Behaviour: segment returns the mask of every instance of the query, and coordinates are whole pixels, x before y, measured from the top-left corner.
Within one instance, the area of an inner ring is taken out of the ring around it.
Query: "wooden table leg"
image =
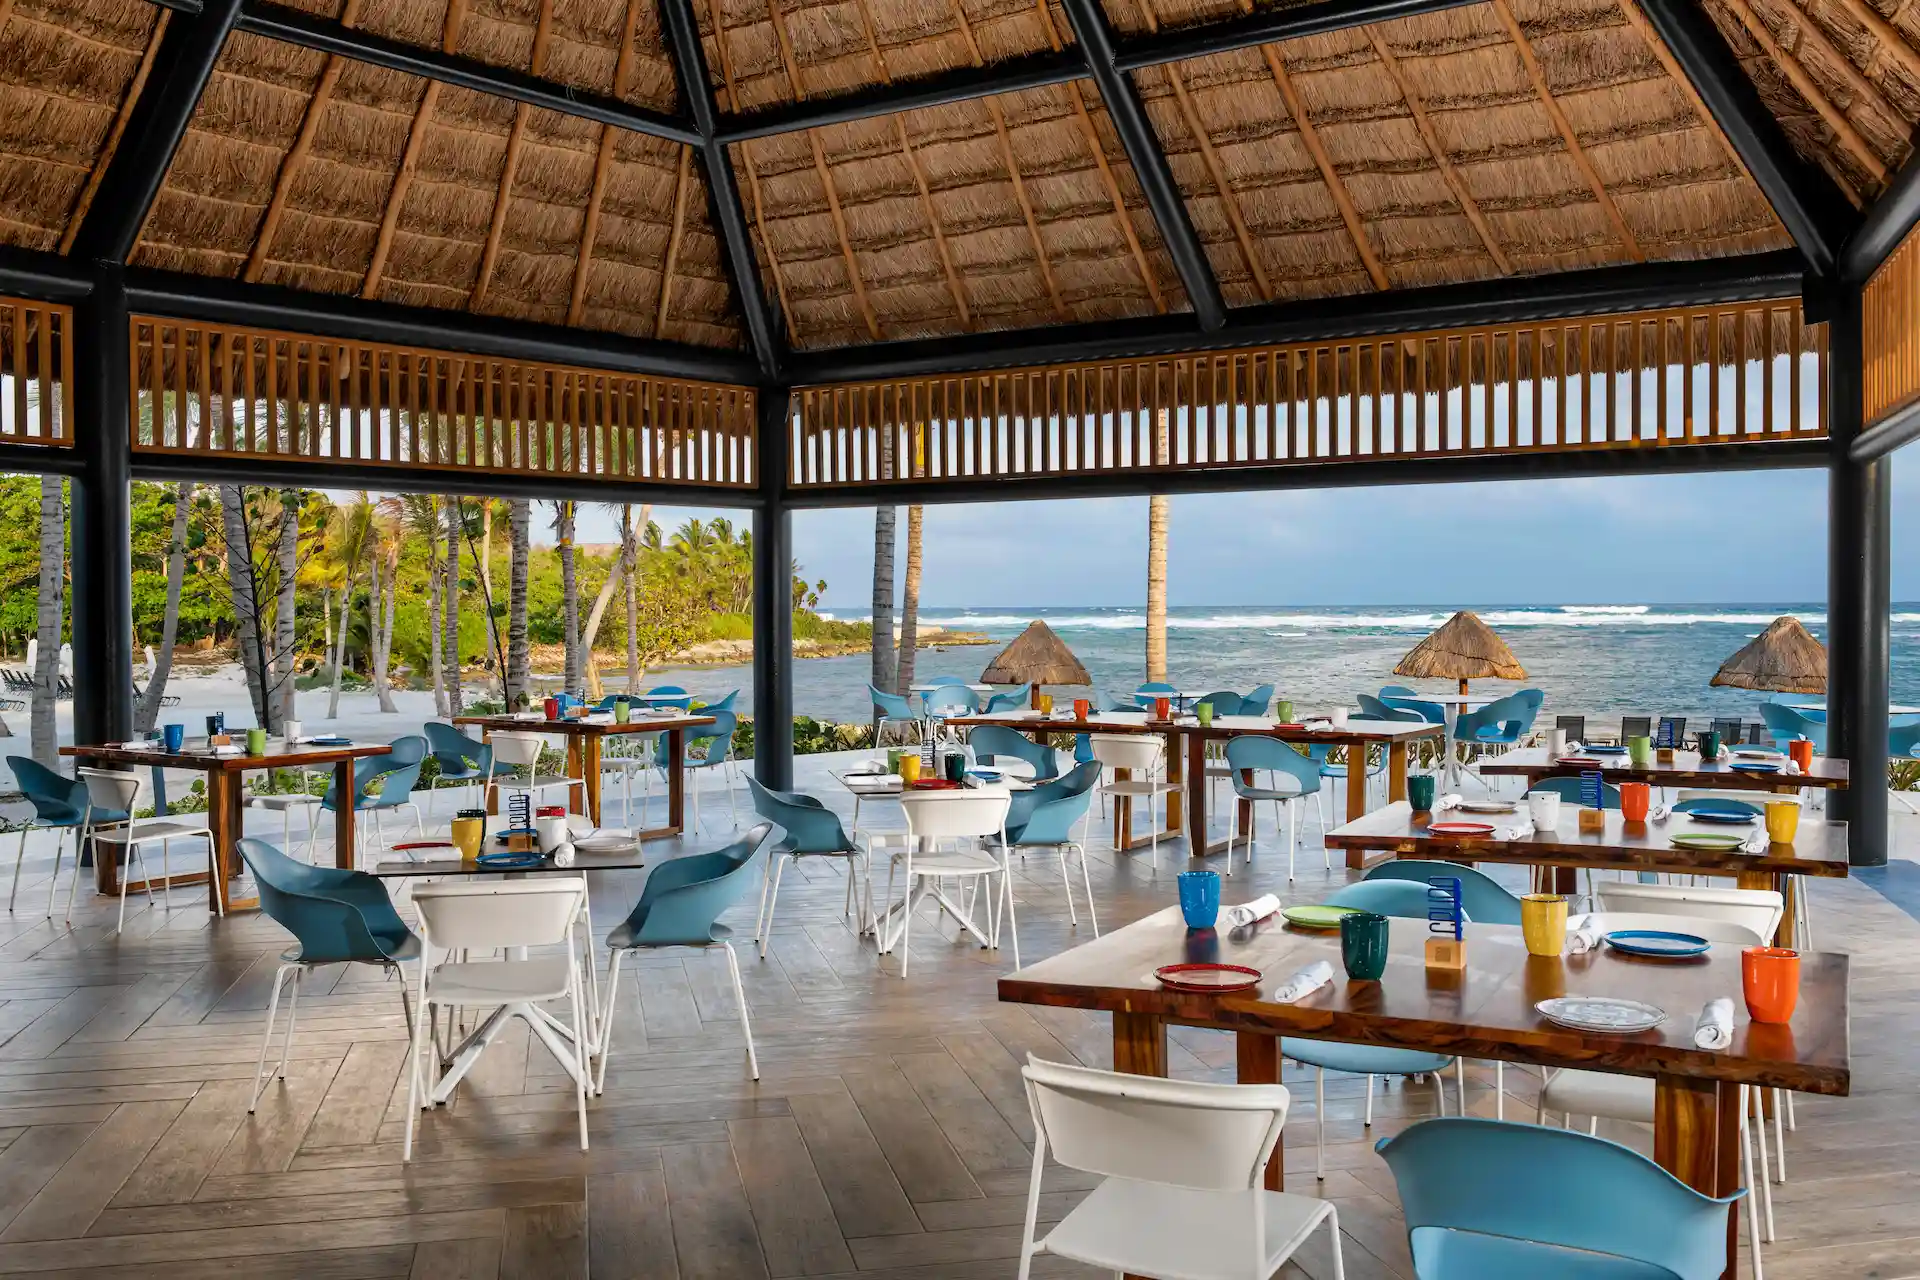
[[[1120,794],[1113,794],[1114,848],[1119,851],[1127,851],[1132,848],[1131,827],[1131,797]],[[1114,778],[1116,782],[1131,779],[1132,771],[1126,768],[1114,767]]]
[[[233,905],[230,896],[230,878],[235,860],[235,842],[244,834],[239,803],[240,774],[222,769],[212,769],[206,773],[206,790],[208,809],[208,826],[212,834],[211,875],[208,909],[223,914]]]
[[[1198,735],[1167,734],[1163,756],[1166,762],[1168,782],[1175,784],[1175,790],[1167,793],[1166,801],[1164,834],[1179,834],[1185,827],[1185,788],[1180,785],[1191,775],[1195,785],[1204,786],[1205,774],[1203,753],[1198,767],[1191,769],[1185,767],[1186,758],[1182,752],[1181,737],[1193,737],[1197,739]],[[1204,846],[1204,821],[1202,827],[1202,846]]]
[[[336,867],[340,869],[353,869],[356,861],[355,760],[349,759],[336,762],[333,788],[337,801],[335,809],[335,847]]]
[[[1166,1023],[1158,1015],[1117,1011],[1112,1014],[1113,1024],[1113,1066],[1116,1071],[1136,1074],[1165,1077],[1168,1071]],[[1151,1280],[1151,1278],[1127,1274],[1122,1280]]]
[[[1716,1197],[1731,1194],[1740,1184],[1739,1133],[1739,1085],[1662,1074],[1656,1078],[1655,1159],[1661,1166],[1699,1192]],[[1726,1266],[1722,1280],[1736,1280],[1739,1210],[1737,1202],[1728,1213]]]
[[[589,733],[579,738],[582,761],[582,777],[585,792],[586,814],[596,828],[601,824],[601,766],[602,744],[601,735]]]
[[[1797,894],[1794,876],[1785,873],[1743,872],[1737,876],[1736,885],[1742,889],[1772,890],[1782,894],[1783,912],[1772,941],[1775,947],[1792,948],[1795,944],[1797,909]]]
[[[1280,1082],[1280,1062],[1277,1036],[1245,1031],[1236,1033],[1236,1053],[1237,1079],[1240,1084],[1275,1084]],[[1284,1135],[1282,1141],[1276,1144],[1266,1169],[1265,1188],[1271,1191],[1284,1191]]]
[[[1202,858],[1209,850],[1207,779],[1205,754],[1206,740],[1200,733],[1185,734],[1185,752],[1178,753],[1179,743],[1170,734],[1167,744],[1167,754],[1169,761],[1170,781],[1185,781],[1185,804],[1184,823],[1190,858]],[[1174,828],[1180,821],[1181,816],[1173,813],[1175,798],[1181,792],[1172,792],[1168,794],[1169,826]],[[1176,778],[1171,763],[1184,754],[1184,771]]]
[[[566,734],[566,775],[574,781],[568,792],[569,799],[568,804],[569,812],[585,812],[584,763],[581,736],[574,734]]]
[[[1366,815],[1367,773],[1367,744],[1360,740],[1349,740],[1343,744],[1346,750],[1347,790],[1346,821],[1352,823]],[[1352,870],[1364,870],[1367,862],[1367,851],[1359,848],[1349,848],[1346,857],[1347,867]]]
[[[1409,761],[1409,743],[1395,739],[1388,747],[1388,799],[1395,802],[1407,799],[1407,777]]]
[[[685,779],[683,764],[685,755],[685,731],[680,728],[672,728],[665,731],[665,748],[666,760],[664,766],[668,796],[668,820],[665,834],[678,834],[684,829]]]

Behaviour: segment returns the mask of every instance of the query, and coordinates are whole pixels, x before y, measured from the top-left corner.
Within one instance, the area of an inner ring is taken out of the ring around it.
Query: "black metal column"
[[[1834,450],[1829,466],[1828,647],[1829,753],[1850,761],[1852,787],[1831,793],[1835,816],[1850,821],[1849,852],[1854,865],[1883,865],[1888,859],[1889,821],[1885,782],[1888,758],[1891,460],[1884,458],[1859,463],[1848,456],[1848,447],[1862,429],[1862,308],[1858,286],[1844,286],[1830,321],[1829,420]]]
[[[792,562],[792,514],[785,501],[789,452],[789,394],[786,387],[760,391],[756,458],[763,502],[753,516],[753,671],[755,744],[754,765],[756,779],[768,788],[790,789],[793,777]]]
[[[72,633],[75,698],[75,741],[89,743],[124,740],[134,725],[130,530],[131,474],[128,312],[124,284],[117,270],[104,270],[92,294],[76,307],[73,404],[76,446],[85,468],[73,484],[71,517]]]

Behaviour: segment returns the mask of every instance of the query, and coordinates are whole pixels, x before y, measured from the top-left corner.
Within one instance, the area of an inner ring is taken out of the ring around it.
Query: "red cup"
[[[1752,947],[1742,950],[1742,975],[1744,996],[1750,1016],[1756,1022],[1783,1024],[1789,1022],[1796,1008],[1800,982],[1800,954],[1793,949],[1770,947]]]
[[[1632,822],[1642,822],[1647,819],[1650,805],[1650,784],[1638,782],[1622,782],[1619,787],[1622,815],[1625,820]]]
[[[1808,738],[1796,738],[1787,745],[1790,758],[1804,773],[1811,770],[1813,758],[1813,744]]]
[[[1154,718],[1163,721],[1171,719],[1171,703],[1169,698],[1163,697],[1157,697],[1154,701]]]
[[[556,720],[560,718],[560,706],[557,698],[551,696],[544,699],[543,706],[545,717],[549,720]]]
[[[1076,698],[1073,703],[1074,714],[1077,720],[1085,721],[1091,713],[1091,703],[1089,699],[1081,698]]]

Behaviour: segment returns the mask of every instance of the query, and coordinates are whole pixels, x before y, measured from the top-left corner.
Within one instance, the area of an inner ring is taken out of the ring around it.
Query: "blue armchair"
[[[881,690],[877,687],[869,684],[870,701],[873,709],[876,729],[875,743],[879,745],[889,724],[909,726],[916,741],[920,730],[920,720],[907,697]]]
[[[1760,703],[1761,717],[1775,743],[1782,745],[1795,738],[1803,737],[1812,742],[1816,754],[1825,755],[1827,751],[1827,736],[1828,726],[1823,717],[1816,721],[1812,716],[1776,702]]]
[[[1521,923],[1520,899],[1484,873],[1463,864],[1415,859],[1395,859],[1380,864],[1366,872],[1363,883],[1388,880],[1417,882],[1423,889],[1430,878],[1438,876],[1457,876],[1461,881],[1463,909],[1470,919],[1486,923],[1517,925]]]
[[[1282,806],[1286,810],[1288,825],[1289,882],[1294,878],[1294,860],[1299,840],[1295,804],[1306,796],[1320,792],[1322,783],[1320,764],[1290,744],[1264,735],[1250,734],[1228,738],[1224,751],[1228,781],[1237,798],[1247,804],[1234,804],[1228,844],[1226,874],[1232,876],[1233,846],[1239,835],[1240,810],[1247,809],[1246,860],[1251,863],[1254,833],[1253,813],[1258,802],[1271,801],[1275,807],[1276,834]],[[1269,774],[1266,787],[1247,780],[1247,775],[1263,771]],[[1331,870],[1330,854],[1326,866]]]
[[[9,912],[13,912],[21,866],[29,833],[33,830],[55,829],[57,833],[52,881],[57,879],[67,831],[81,828],[86,815],[88,795],[84,782],[66,777],[26,756],[6,756],[6,761],[25,797],[33,808],[33,815],[22,824],[12,886],[9,898]],[[130,815],[97,811],[93,818],[101,824],[126,822]],[[52,915],[54,892],[50,882],[48,916]],[[76,839],[75,858],[77,867],[82,852]]]
[[[985,713],[992,714],[1027,709],[1031,705],[1033,693],[1033,685],[1026,684],[1002,693],[994,694],[989,697],[983,709]]]
[[[491,747],[487,744],[467,736],[450,724],[429,720],[422,728],[429,750],[438,767],[437,777],[430,783],[428,805],[431,811],[434,793],[444,785],[484,787],[491,765]]]
[[[755,824],[738,840],[716,851],[668,860],[651,870],[639,899],[625,919],[608,934],[609,960],[604,1009],[599,1020],[599,1062],[594,1091],[601,1091],[611,1047],[611,1032],[617,1006],[617,988],[623,959],[633,951],[663,947],[721,948],[725,953],[743,1031],[751,1074],[757,1081],[759,1074],[747,1008],[729,927],[718,922],[718,918],[748,890],[773,828],[770,822]]]
[[[1194,702],[1196,707],[1201,703],[1212,704],[1214,716],[1241,715],[1243,701],[1240,695],[1232,691],[1222,690],[1205,695]]]
[[[837,816],[818,799],[804,793],[769,789],[748,775],[747,782],[755,812],[786,833],[772,849],[763,876],[760,904],[756,911],[754,939],[764,960],[781,880],[787,862],[810,856],[844,859],[847,869],[847,892],[843,915],[852,914],[856,891],[855,881],[862,869],[859,851]],[[863,900],[860,932],[866,932],[865,919],[871,896],[870,885],[867,900]]]
[[[1455,724],[1455,742],[1486,747],[1510,747],[1517,744],[1532,728],[1544,699],[1544,693],[1536,689],[1520,691],[1494,701],[1472,712],[1464,713]]]
[[[1381,699],[1361,693],[1355,695],[1361,718],[1381,721],[1415,723],[1428,723],[1425,718],[1418,710],[1391,705]]]
[[[1258,686],[1242,697],[1239,714],[1258,716],[1265,716],[1268,712],[1276,687],[1269,682]]]
[[[1034,781],[1046,781],[1058,777],[1058,766],[1054,750],[1009,727],[997,725],[982,725],[974,728],[969,738],[969,745],[976,761],[983,763],[1005,756],[1024,761],[1034,767]]]
[[[1058,855],[1069,908],[1070,924],[1077,928],[1077,920],[1067,863],[1070,854],[1078,855],[1093,934],[1100,936],[1086,865],[1085,832],[1092,800],[1092,789],[1102,773],[1098,763],[1082,765],[1048,785],[1015,795],[1016,802],[1024,797],[1037,797],[1023,811],[1016,830],[1011,806],[1005,824],[1010,850],[1052,850]]]
[[[1386,706],[1399,710],[1415,712],[1419,717],[1429,723],[1446,724],[1447,711],[1441,704],[1421,699],[1417,692],[1405,686],[1389,685],[1381,687],[1377,699]]]
[[[1729,1270],[1728,1208],[1746,1192],[1715,1199],[1693,1190],[1641,1154],[1615,1143],[1574,1131],[1476,1118],[1447,1118],[1419,1123],[1376,1145],[1396,1179],[1417,1280],[1478,1280],[1498,1276],[1550,1276],[1568,1280],[1626,1279],[1713,1280]],[[1524,1170],[1552,1176],[1514,1176]]]
[[[737,718],[733,712],[723,710],[714,713],[714,723],[685,730],[682,759],[676,761],[669,759],[669,735],[663,732],[655,737],[654,755],[662,771],[673,768],[681,768],[685,772],[686,792],[692,815],[690,826],[698,828],[700,822],[698,778],[715,769],[725,769],[731,761]],[[729,802],[730,819],[734,827],[738,825],[737,803],[732,786],[723,782]]]
[[[943,683],[929,690],[922,697],[922,711],[927,718],[935,719],[947,716],[970,715],[976,713],[980,704],[973,690],[961,683]]]
[[[263,913],[294,935],[295,945],[283,951],[274,982],[248,1110],[252,1114],[267,1080],[276,1075],[283,1080],[297,1013],[298,992],[307,972],[331,964],[370,964],[396,971],[402,961],[420,959],[420,942],[399,917],[382,882],[362,872],[314,866],[292,859],[265,841],[249,838],[238,840],[236,848],[255,878]],[[265,1059],[270,1044],[283,982],[289,989],[289,1021],[279,1064],[271,1075],[265,1071]],[[410,1035],[413,1017],[403,980],[397,984]]]
[[[692,696],[684,687],[676,685],[658,685],[645,692],[644,699],[649,705],[657,707],[668,707],[683,711],[690,711],[693,700]]]
[[[424,831],[420,809],[412,799],[412,790],[418,783],[422,763],[429,750],[428,738],[417,735],[408,735],[393,740],[389,755],[365,757],[355,762],[352,804],[354,812],[372,815],[376,841],[385,842],[381,814],[405,808],[412,810],[416,835]],[[340,802],[337,780],[329,785],[320,802],[321,808],[330,812],[336,811]],[[309,857],[320,826],[316,823],[308,830]],[[364,827],[355,824],[355,844],[364,842]],[[380,787],[377,793],[371,789],[377,781]]]

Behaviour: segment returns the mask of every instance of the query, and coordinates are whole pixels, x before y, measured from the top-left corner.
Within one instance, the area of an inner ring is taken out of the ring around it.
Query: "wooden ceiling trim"
[[[653,336],[662,338],[670,308],[672,288],[683,240],[688,193],[691,185],[690,174],[691,148],[681,147],[679,164],[677,168],[671,230],[665,259],[662,267],[660,289]]]
[[[1573,161],[1587,183],[1629,256],[1636,262],[1645,261],[1645,254],[1586,153],[1571,124],[1556,100],[1535,53],[1506,0],[1491,0],[1494,9],[1506,28],[1540,101],[1562,138]]]
[[[269,258],[269,252],[284,213],[285,201],[295,176],[310,151],[313,139],[346,63],[339,55],[329,54],[316,88],[307,103],[295,142],[282,161],[262,224],[256,236],[243,272],[243,280],[256,283]],[[360,0],[348,0],[340,20],[347,29],[356,26],[359,18]]]
[[[14,0],[0,0],[0,30],[3,30],[10,18],[14,7]]]
[[[1078,126],[1095,161],[1104,187],[1112,204],[1114,217],[1157,314],[1166,314],[1167,307],[1164,295],[1151,268],[1084,98],[1085,83],[1076,79],[1066,87]],[[1035,0],[1036,9],[1053,51],[1057,53],[1064,49],[1064,43],[1054,22],[1048,0]],[[976,67],[982,63],[979,48],[960,0],[949,0],[949,5],[965,30],[968,45]]]
[[[1731,140],[1714,119],[1690,77],[1681,66],[1666,43],[1656,32],[1642,10],[1639,0],[1618,0],[1621,12],[1662,66],[1672,83],[1685,95],[1699,123],[1714,139],[1736,170],[1743,174],[1748,173],[1745,164]]]
[[[810,129],[805,131],[817,177],[827,202],[849,282],[871,338],[878,340],[881,335],[877,315],[860,274],[836,188],[833,183],[816,130]],[[790,38],[777,0],[768,0],[769,17],[775,31],[782,64],[795,102],[806,98]]]
[[[1741,0],[1725,0],[1726,6],[1748,30],[1767,55],[1800,94],[1830,128],[1851,157],[1882,184],[1888,179],[1888,169],[1870,142],[1832,101],[1796,58],[1784,48],[1757,14]],[[1836,174],[1842,189],[1852,191],[1853,184],[1842,174]]]
[[[1452,163],[1420,97],[1399,62],[1374,25],[1364,28],[1373,50],[1399,91],[1444,181],[1493,262],[1503,275],[1512,275],[1512,263],[1498,242],[1490,225]]]
[[[101,150],[91,166],[87,180],[76,202],[58,246],[58,252],[64,255],[70,252],[104,176],[109,161],[116,152],[132,113],[140,99],[173,11],[161,8],[133,78],[122,100]],[[5,26],[5,16],[0,16],[0,28]],[[10,13],[12,0],[5,0]]]
[[[1839,5],[1848,15],[1861,23],[1876,39],[1878,47],[1869,58],[1865,69],[1869,74],[1876,68],[1881,59],[1890,56],[1899,62],[1911,77],[1920,80],[1920,50],[1916,50],[1907,37],[1872,5],[1861,0],[1839,0]],[[1904,2],[1896,9],[1896,13],[1908,7]]]
[[[470,310],[480,310],[497,263],[507,214],[511,204],[511,192],[524,139],[529,107],[523,102],[516,106],[514,121],[509,134],[504,163],[477,278],[471,293]],[[551,37],[553,0],[541,0],[529,70],[536,77],[542,73]]]
[[[588,206],[584,217],[581,241],[577,253],[567,319],[568,325],[577,325],[584,310],[586,277],[597,235],[601,208],[616,135],[612,125],[602,124]],[[622,46],[616,63],[613,90],[614,98],[622,98],[626,89],[634,59],[633,50],[637,35],[637,26],[643,0],[628,0]],[[660,286],[663,300],[668,290],[668,283],[664,278]],[[686,162],[683,153],[682,170]]]
[[[1906,117],[1862,71],[1847,53],[1835,45],[1811,16],[1793,3],[1785,3],[1796,32],[1791,53],[1798,62],[1803,48],[1809,44],[1819,51],[1851,90],[1888,121],[1907,131]],[[1739,7],[1751,9],[1743,0],[1729,0]],[[1759,21],[1759,14],[1755,11],[1754,18]]]
[[[360,292],[364,299],[376,298],[397,230],[397,223],[416,172],[424,137],[436,110],[442,82],[435,80],[428,83],[411,125],[400,168],[389,194],[370,264]],[[443,26],[442,51],[452,53],[458,42],[468,10],[468,0],[450,0]]]
[[[739,144],[739,151],[748,175],[748,189],[753,201],[754,223],[761,228],[760,251],[765,254],[780,306],[780,311],[789,344],[798,343],[798,337],[780,263],[770,239],[765,233],[765,215],[760,181],[751,152],[751,142]],[[729,113],[739,111],[738,93],[727,40],[717,36],[715,42],[718,52]],[[717,33],[723,31],[720,0],[709,0],[710,24]]]

